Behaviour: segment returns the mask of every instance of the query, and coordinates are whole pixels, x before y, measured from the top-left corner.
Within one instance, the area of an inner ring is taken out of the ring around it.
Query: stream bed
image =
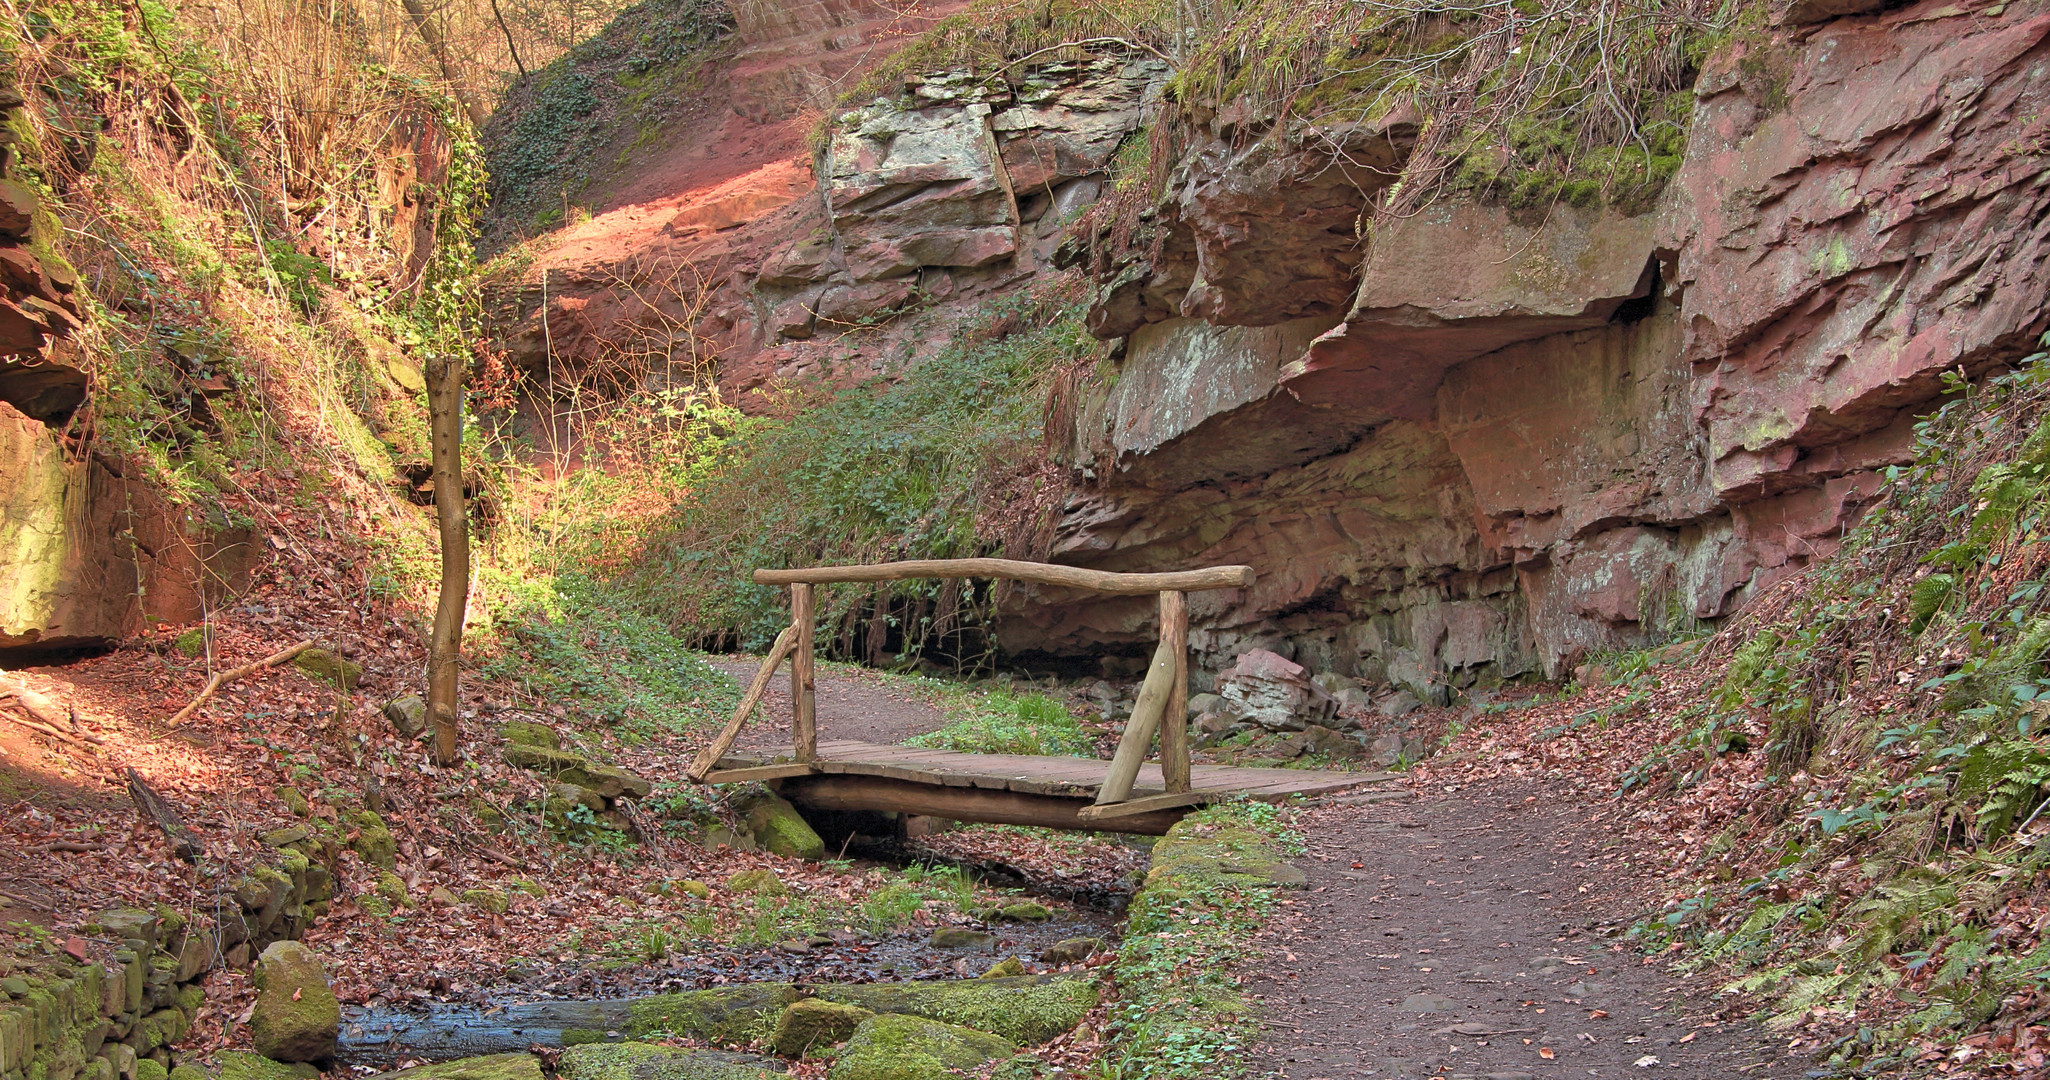
[[[680,943],[673,955],[656,961],[604,966],[541,959],[508,968],[505,979],[446,1001],[428,1000],[409,1007],[378,1004],[344,1008],[337,1055],[341,1063],[387,1069],[406,1059],[437,1060],[563,1045],[564,1031],[601,1031],[617,1039],[633,998],[747,983],[863,983],[972,978],[1007,957],[1017,957],[1031,970],[1047,970],[1034,959],[1049,946],[1070,938],[1093,937],[1115,942],[1122,911],[1084,909],[1045,923],[1002,923],[981,928],[995,936],[989,946],[945,949],[929,943],[930,927],[882,935],[864,935],[848,930],[814,937],[803,951],[784,946],[740,947],[704,942]]]

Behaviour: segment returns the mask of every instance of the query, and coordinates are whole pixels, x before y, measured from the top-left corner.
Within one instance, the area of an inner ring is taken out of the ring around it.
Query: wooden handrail
[[[756,569],[751,578],[758,584],[777,585],[891,581],[922,578],[1003,578],[1117,594],[1143,594],[1167,591],[1190,592],[1251,586],[1255,577],[1253,567],[1240,565],[1211,567],[1192,571],[1153,573],[1117,573],[1035,562],[990,558],[919,560],[880,564],[786,569]]]

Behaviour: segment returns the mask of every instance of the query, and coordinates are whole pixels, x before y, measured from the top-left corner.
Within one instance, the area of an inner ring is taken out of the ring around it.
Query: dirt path
[[[820,738],[849,739],[889,745],[943,727],[945,719],[937,708],[883,686],[873,676],[822,671],[816,675],[816,709]],[[791,707],[787,667],[775,677],[758,713],[742,732],[737,744],[742,749],[788,749],[791,737]],[[745,687],[759,668],[759,658],[717,657],[710,659],[713,666]]]
[[[1646,965],[1632,949],[1597,932],[1602,925],[1626,925],[1641,912],[1637,876],[1610,850],[1620,838],[1588,826],[1570,794],[1503,781],[1411,804],[1333,805],[1311,810],[1305,821],[1311,892],[1295,895],[1264,941],[1269,955],[1251,990],[1264,1000],[1267,1037],[1251,1058],[1252,1071],[1297,1080],[1340,1080],[1357,1077],[1466,1077],[1490,1080],[1622,1076],[1727,1080],[1800,1077],[1812,1063],[1781,1057],[1770,1036],[1753,1025],[1719,1021],[1707,980],[1683,979]]]

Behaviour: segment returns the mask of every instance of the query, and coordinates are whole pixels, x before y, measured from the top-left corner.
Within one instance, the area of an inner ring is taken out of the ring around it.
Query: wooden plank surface
[[[745,777],[763,779],[802,775],[810,770],[829,775],[865,776],[943,787],[1015,792],[1023,795],[1092,799],[1105,778],[1110,762],[1095,759],[966,753],[925,748],[875,744],[851,740],[819,740],[816,768],[771,764],[768,769],[789,771]],[[1175,806],[1193,805],[1229,794],[1275,799],[1291,794],[1323,794],[1401,778],[1401,774],[1385,772],[1343,772],[1200,765],[1192,767],[1190,799]],[[1131,792],[1134,800],[1151,799],[1166,793],[1166,782],[1157,763],[1142,767]],[[762,763],[730,755],[720,761],[727,771],[712,776],[713,783]],[[1148,802],[1148,806],[1168,810],[1166,803]]]

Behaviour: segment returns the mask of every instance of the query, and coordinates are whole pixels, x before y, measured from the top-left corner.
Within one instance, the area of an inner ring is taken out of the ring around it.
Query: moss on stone
[[[309,816],[311,812],[310,804],[305,795],[295,788],[287,786],[279,786],[274,792],[276,796],[285,806],[289,812],[298,817],[304,818]]]
[[[539,1059],[527,1053],[504,1053],[473,1057],[421,1066],[399,1072],[379,1074],[374,1080],[491,1080],[544,1080]]]
[[[170,1069],[167,1078],[160,1077],[155,1080],[208,1080],[208,1075],[204,1070],[192,1065],[181,1064]],[[135,1080],[143,1080],[141,1069],[141,1060],[137,1060]]]
[[[267,947],[259,958],[254,979],[258,992],[250,1020],[252,1045],[267,1058],[279,1061],[317,1061],[333,1056],[340,1020],[339,1005],[320,960],[306,946],[294,941],[278,941]]]
[[[1028,974],[1021,960],[1016,955],[1005,959],[993,965],[979,977],[983,979],[990,979],[1022,976]]]
[[[1041,903],[1026,901],[1002,906],[999,911],[1000,917],[1005,920],[1023,922],[1044,922],[1052,920],[1052,912]]]
[[[735,873],[726,879],[725,886],[729,891],[740,894],[754,894],[770,896],[788,895],[788,890],[774,872],[766,869],[754,869]]]
[[[1073,1028],[1097,1004],[1098,994],[1093,981],[1049,975],[924,982],[830,986],[818,988],[817,995],[825,1000],[861,1006],[875,1012],[913,1015],[989,1032],[1023,1043],[1038,1044]]]
[[[366,913],[377,916],[384,917],[390,916],[393,911],[391,904],[382,897],[372,894],[357,897],[357,907]]]
[[[379,874],[374,887],[375,893],[388,901],[396,907],[408,907],[413,905],[405,882],[394,873],[388,870]]]
[[[546,898],[547,892],[544,887],[534,882],[523,879],[513,879],[507,883],[510,888],[523,892],[537,899]]]
[[[313,648],[300,653],[293,660],[293,665],[305,672],[344,690],[354,690],[360,681],[364,670],[361,664],[350,661],[331,650],[320,648]]]
[[[785,1008],[777,1021],[771,1044],[777,1053],[789,1057],[802,1057],[813,1050],[828,1047],[848,1039],[862,1022],[875,1015],[872,1011],[858,1006],[811,998],[798,1001]]]
[[[617,1042],[573,1047],[565,1051],[556,1067],[563,1080],[767,1080],[779,1076],[771,1059],[751,1055],[654,1045],[641,1042]]]
[[[350,817],[351,823],[357,831],[357,836],[349,844],[367,864],[387,870],[395,869],[396,862],[396,840],[381,817],[368,809],[354,812]]]
[[[757,983],[656,996],[631,1002],[626,1033],[637,1038],[660,1033],[694,1037],[728,1045],[749,1043],[769,1033],[778,1014],[801,996],[794,986],[784,983]]]
[[[465,889],[459,896],[461,902],[495,914],[503,914],[509,909],[509,899],[504,893],[494,890],[479,888]]]
[[[909,1015],[877,1015],[863,1022],[848,1041],[828,1074],[830,1080],[945,1080],[951,1075],[976,1069],[994,1059],[1010,1057],[1017,1049],[1009,1040],[982,1031]]]
[[[168,1080],[169,1072],[162,1063],[150,1058],[138,1058],[135,1062],[134,1080]]]
[[[559,733],[547,725],[525,721],[510,721],[500,726],[500,733],[507,743],[556,750],[561,750],[561,739]]]
[[[313,1065],[306,1063],[284,1063],[271,1060],[252,1051],[222,1051],[213,1057],[214,1070],[219,1080],[315,1080],[321,1074]],[[142,1062],[138,1061],[138,1080]]]
[[[745,808],[747,826],[761,846],[774,854],[816,861],[824,857],[824,842],[790,802],[772,795],[756,799]]]

